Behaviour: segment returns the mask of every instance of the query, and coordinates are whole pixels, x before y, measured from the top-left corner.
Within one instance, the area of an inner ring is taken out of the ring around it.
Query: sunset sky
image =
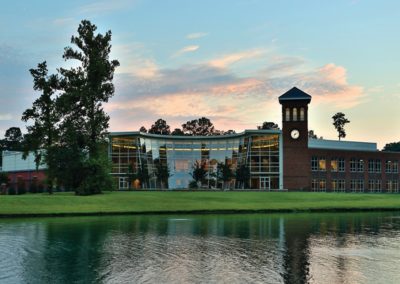
[[[62,58],[63,49],[70,44],[71,35],[75,34],[80,20],[87,19],[97,25],[100,33],[111,30],[113,34],[111,59],[118,59],[121,64],[115,75],[116,94],[105,107],[111,117],[110,131],[134,131],[143,125],[148,128],[156,119],[163,118],[174,128],[189,120],[203,116],[210,118],[217,129],[241,131],[245,129],[253,129],[264,121],[275,121],[281,126],[280,106],[277,97],[295,85],[313,97],[309,112],[309,128],[327,139],[336,139],[336,133],[332,123],[332,114],[343,111],[351,122],[346,128],[348,134],[345,140],[378,142],[380,149],[386,143],[400,140],[400,1],[365,1],[361,0],[329,1],[206,0],[190,1],[177,0],[97,1],[39,1],[2,1],[0,15],[0,138],[11,125],[26,129],[20,119],[23,112],[39,94],[33,91],[29,70],[46,59],[51,73],[66,64]]]

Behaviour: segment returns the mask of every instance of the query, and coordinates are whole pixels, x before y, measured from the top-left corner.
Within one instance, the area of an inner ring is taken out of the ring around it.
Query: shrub
[[[10,187],[8,190],[8,194],[11,195],[16,195],[16,191],[14,187]]]
[[[194,189],[198,187],[197,184],[198,183],[194,180],[192,180],[189,184],[189,188],[192,189]]]
[[[40,183],[37,188],[37,192],[39,193],[43,193],[44,191],[44,185],[41,183]]]
[[[18,192],[19,195],[27,193],[26,192],[25,182],[22,180],[18,180],[17,186]]]
[[[29,192],[32,193],[37,193],[38,191],[38,187],[36,182],[32,182],[29,188]]]

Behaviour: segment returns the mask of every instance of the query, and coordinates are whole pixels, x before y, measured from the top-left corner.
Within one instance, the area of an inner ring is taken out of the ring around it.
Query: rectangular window
[[[344,179],[340,179],[342,180],[338,180],[338,189],[339,191],[343,191],[343,193],[346,189],[346,184]]]
[[[389,173],[398,173],[398,161],[394,161],[388,160],[386,162],[386,171],[384,172]]]
[[[319,171],[326,171],[326,159],[324,158],[320,158],[319,161]]]
[[[286,108],[285,113],[285,121],[288,121],[289,123],[290,119],[290,109],[288,108]]]
[[[350,172],[363,172],[364,170],[364,161],[361,159],[352,158],[350,161]]]
[[[370,173],[374,173],[375,171],[375,160],[370,160],[372,159],[368,160],[368,172]]]
[[[303,107],[301,108],[300,109],[300,121],[304,121],[305,119],[305,111]]]
[[[352,192],[355,192],[357,188],[357,185],[356,180],[352,179],[350,182],[350,188]]]
[[[334,172],[338,172],[338,166],[339,164],[338,159],[331,159],[331,171]]]
[[[314,156],[313,156],[311,160],[311,170],[314,171],[318,171],[318,158]]]
[[[381,184],[382,184],[381,180],[369,180],[368,183],[368,190],[371,192],[380,192],[381,190]]]
[[[325,179],[321,179],[319,182],[319,191],[326,191],[326,181]]]
[[[345,159],[343,158],[339,158],[338,161],[338,168],[339,172],[345,172]]]
[[[338,192],[338,180],[337,179],[333,179],[332,182],[332,191],[336,192],[337,190]]]
[[[312,179],[311,186],[313,191],[317,191],[318,189],[318,183],[317,179]]]
[[[360,179],[358,181],[358,190],[359,192],[363,192],[364,190],[364,180]]]
[[[381,160],[377,159],[375,161],[375,172],[377,173],[381,173]]]
[[[297,121],[298,119],[297,112],[297,108],[293,108],[293,121]]]

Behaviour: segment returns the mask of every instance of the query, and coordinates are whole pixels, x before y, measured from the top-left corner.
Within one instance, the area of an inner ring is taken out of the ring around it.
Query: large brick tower
[[[306,190],[310,189],[310,181],[309,177],[310,169],[310,162],[308,152],[308,105],[311,100],[311,96],[297,88],[294,87],[279,97],[279,101],[282,106],[282,125],[283,147],[283,185],[285,189],[292,190]]]

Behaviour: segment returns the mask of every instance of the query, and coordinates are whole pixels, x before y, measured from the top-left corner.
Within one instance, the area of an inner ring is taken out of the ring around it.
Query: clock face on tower
[[[290,133],[292,139],[296,139],[295,140],[299,138],[300,134],[299,130],[295,129],[293,129]]]

